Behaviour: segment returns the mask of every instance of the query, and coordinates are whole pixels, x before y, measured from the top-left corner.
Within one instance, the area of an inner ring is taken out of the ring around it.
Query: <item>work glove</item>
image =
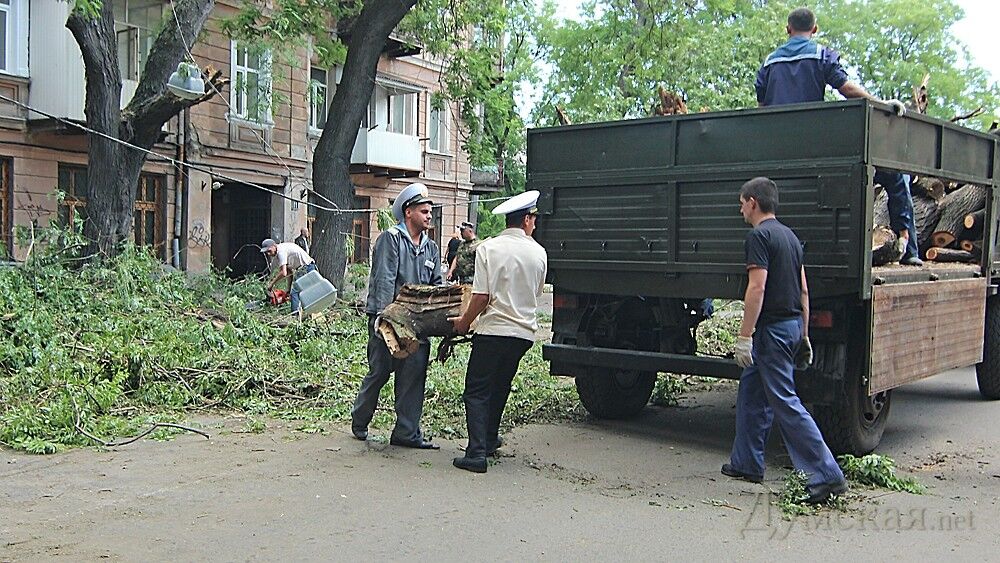
[[[886,102],[893,110],[897,116],[903,116],[906,112],[906,107],[903,102],[897,99],[886,100]]]
[[[752,351],[752,337],[738,336],[734,351],[736,363],[742,368],[745,368],[753,364]]]
[[[797,351],[796,352],[794,360],[796,369],[803,370],[807,369],[812,362],[813,358],[813,352],[809,337],[804,337],[801,342]]]

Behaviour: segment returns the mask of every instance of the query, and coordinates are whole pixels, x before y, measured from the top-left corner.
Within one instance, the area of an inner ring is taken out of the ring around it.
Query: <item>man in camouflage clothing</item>
[[[475,255],[476,249],[480,241],[476,235],[474,226],[470,223],[462,222],[460,234],[463,240],[458,247],[455,258],[450,266],[447,279],[463,284],[472,284],[475,268]]]

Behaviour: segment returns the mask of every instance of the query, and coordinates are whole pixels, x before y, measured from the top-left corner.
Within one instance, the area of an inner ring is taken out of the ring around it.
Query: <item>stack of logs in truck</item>
[[[987,188],[973,184],[947,183],[937,177],[916,177],[910,186],[913,198],[914,218],[920,254],[930,261],[978,263],[982,256],[984,228],[986,217],[985,210],[988,194]],[[872,241],[872,266],[879,266],[897,261],[900,256],[896,243],[898,235],[889,228],[888,194],[879,186],[875,186],[877,193],[874,205],[874,226]]]

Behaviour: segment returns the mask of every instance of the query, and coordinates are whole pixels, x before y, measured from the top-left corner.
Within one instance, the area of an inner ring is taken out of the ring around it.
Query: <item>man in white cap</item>
[[[396,372],[394,380],[396,424],[390,438],[391,445],[423,449],[439,449],[438,445],[424,439],[420,427],[430,346],[429,341],[423,339],[418,350],[402,360],[393,358],[384,341],[375,330],[375,318],[395,299],[404,284],[424,284],[439,285],[443,283],[439,247],[426,234],[432,220],[432,203],[425,184],[416,183],[402,189],[393,205],[393,214],[399,224],[383,233],[377,238],[373,252],[366,312],[368,316],[368,344],[367,349],[369,372],[363,381],[352,410],[352,433],[358,440],[367,440],[368,428],[377,406],[380,391],[388,381],[391,372]]]
[[[493,454],[500,445],[499,429],[502,416],[520,360],[533,344],[538,327],[537,318],[538,299],[542,293],[547,267],[546,251],[531,236],[536,226],[538,191],[533,190],[518,195],[497,206],[492,213],[506,216],[506,229],[496,236],[479,244],[476,253],[471,302],[463,316],[452,319],[457,333],[466,333],[475,323],[463,397],[465,405],[469,439],[464,457],[456,457],[453,462],[456,467],[478,473],[487,472],[487,456]]]
[[[293,280],[316,269],[315,262],[306,251],[296,244],[287,242],[279,243],[269,238],[261,242],[261,253],[270,259],[275,273],[267,288],[269,292],[274,289],[275,285],[284,279],[288,280],[292,314],[300,311],[300,293],[293,284]]]

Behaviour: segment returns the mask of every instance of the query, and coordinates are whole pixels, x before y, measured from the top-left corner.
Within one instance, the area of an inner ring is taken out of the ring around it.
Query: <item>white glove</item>
[[[897,99],[892,99],[884,101],[893,109],[897,116],[903,116],[906,112],[906,107],[903,102]]]
[[[753,364],[752,351],[752,337],[738,336],[734,351],[736,363],[742,368],[745,368]]]
[[[805,370],[812,363],[813,357],[813,350],[809,338],[805,337],[801,342],[799,347],[795,355],[795,367],[800,370]]]

